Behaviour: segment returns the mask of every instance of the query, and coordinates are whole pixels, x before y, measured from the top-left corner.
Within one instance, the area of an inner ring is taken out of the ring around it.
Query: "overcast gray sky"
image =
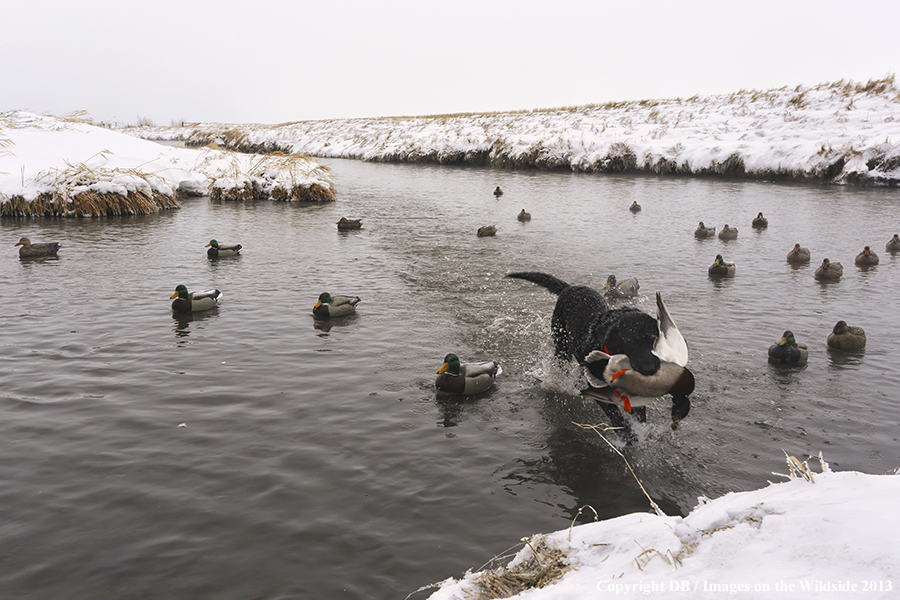
[[[83,109],[97,119],[134,123],[140,115],[164,126],[175,120],[276,123],[299,120],[522,110],[627,100],[672,98],[848,80],[863,81],[896,73],[900,65],[900,2],[811,0],[609,1],[454,0],[449,2],[393,0],[368,1],[212,0],[97,1],[9,0],[3,5],[0,41],[0,111],[22,109],[59,116]]]

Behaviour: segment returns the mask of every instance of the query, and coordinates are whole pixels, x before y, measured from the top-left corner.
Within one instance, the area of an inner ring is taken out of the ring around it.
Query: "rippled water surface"
[[[900,191],[700,180],[618,177],[333,161],[339,201],[330,204],[212,203],[206,198],[186,200],[181,209],[145,218],[2,221],[0,411],[0,586],[7,598],[403,598],[418,587],[479,566],[529,534],[566,528],[585,503],[605,518],[648,509],[648,503],[624,463],[596,434],[573,424],[603,422],[602,410],[576,395],[577,369],[554,365],[548,327],[555,298],[531,283],[502,278],[512,270],[543,270],[574,284],[602,286],[608,274],[639,278],[643,295],[629,303],[655,313],[653,292],[661,291],[689,344],[697,385],[691,414],[674,433],[668,426],[668,400],[652,406],[637,445],[622,449],[654,500],[670,515],[690,511],[699,496],[760,487],[784,469],[784,451],[802,458],[822,451],[834,469],[882,473],[900,465],[900,426],[897,293],[900,258],[884,252],[884,244],[898,229]],[[451,350],[466,360],[499,359],[505,370],[493,390],[465,400],[435,395],[433,374]],[[216,287],[224,293],[218,309],[186,319],[173,318],[168,297],[181,282],[194,291]],[[766,348],[790,328],[811,350],[807,367],[775,368],[766,363]],[[321,291],[362,296],[357,315],[327,323],[313,321],[310,308]],[[837,354],[826,349],[825,337],[839,318],[867,329],[869,346],[861,353]],[[63,243],[58,259],[20,260],[13,245],[21,237]],[[696,240],[691,233],[699,221],[740,228],[736,241]],[[203,246],[211,239],[245,245],[242,257],[209,261]],[[815,282],[813,268],[825,257],[844,263],[845,275],[837,284]],[[717,253],[738,264],[734,280],[710,280],[706,271]],[[812,249],[813,265],[792,268],[784,257],[796,241]],[[881,255],[881,264],[864,272],[852,260],[867,243]],[[342,216],[364,219],[362,231],[338,232],[334,223]],[[751,230],[750,221],[761,210],[771,221],[767,230]],[[476,238],[475,231],[488,223],[500,227],[496,238]],[[522,207],[534,215],[528,224],[515,220]],[[635,199],[644,209],[635,216],[627,208]],[[499,184],[506,192],[499,201],[490,193]]]

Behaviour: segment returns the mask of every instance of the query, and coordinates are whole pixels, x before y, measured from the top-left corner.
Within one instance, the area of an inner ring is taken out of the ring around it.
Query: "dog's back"
[[[593,350],[604,350],[612,354],[627,354],[632,362],[633,368],[646,375],[654,373],[659,366],[659,359],[651,353],[658,333],[656,319],[638,309],[627,307],[611,309],[602,295],[598,291],[586,286],[573,286],[551,275],[538,272],[516,272],[506,275],[511,278],[523,279],[540,285],[559,296],[552,317],[551,326],[557,355],[564,358],[573,358],[583,365],[586,356]]]
[[[598,318],[609,310],[609,306],[601,294],[592,288],[585,286],[573,286],[551,275],[539,272],[514,272],[506,277],[523,279],[540,285],[559,297],[553,313],[551,324],[557,355],[566,358],[573,357],[580,361],[584,358],[580,356],[584,333],[592,331]]]

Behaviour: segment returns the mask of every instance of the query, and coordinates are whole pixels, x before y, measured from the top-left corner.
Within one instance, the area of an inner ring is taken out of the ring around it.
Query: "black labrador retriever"
[[[538,272],[515,272],[505,276],[525,280],[540,285],[558,296],[552,317],[551,326],[557,357],[564,359],[574,359],[598,379],[603,379],[603,370],[607,364],[607,360],[588,362],[584,359],[594,350],[601,350],[611,355],[618,354],[627,355],[633,369],[646,376],[654,375],[660,367],[660,359],[652,352],[660,334],[657,319],[633,307],[610,308],[601,293],[587,286],[573,286],[551,275]],[[687,415],[690,408],[688,395],[673,395],[672,422],[677,423]],[[628,428],[623,416],[617,406],[597,400],[614,426]],[[631,411],[641,423],[646,419],[646,407],[636,407]]]

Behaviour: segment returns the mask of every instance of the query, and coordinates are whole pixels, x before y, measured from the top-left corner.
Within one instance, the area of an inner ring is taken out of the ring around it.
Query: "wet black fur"
[[[590,370],[599,379],[603,378],[602,372],[606,365],[606,360],[585,364],[585,357],[594,350],[601,350],[611,355],[626,353],[634,369],[645,375],[653,375],[659,369],[659,358],[651,353],[659,333],[656,318],[632,307],[610,308],[603,296],[597,291],[587,286],[573,286],[553,276],[538,272],[516,272],[506,275],[511,278],[523,279],[542,286],[558,296],[551,322],[551,327],[557,356],[564,359],[574,358],[577,362]],[[598,401],[615,426],[622,426],[623,419],[618,407]],[[642,422],[645,417],[645,407],[636,407],[632,413]]]

